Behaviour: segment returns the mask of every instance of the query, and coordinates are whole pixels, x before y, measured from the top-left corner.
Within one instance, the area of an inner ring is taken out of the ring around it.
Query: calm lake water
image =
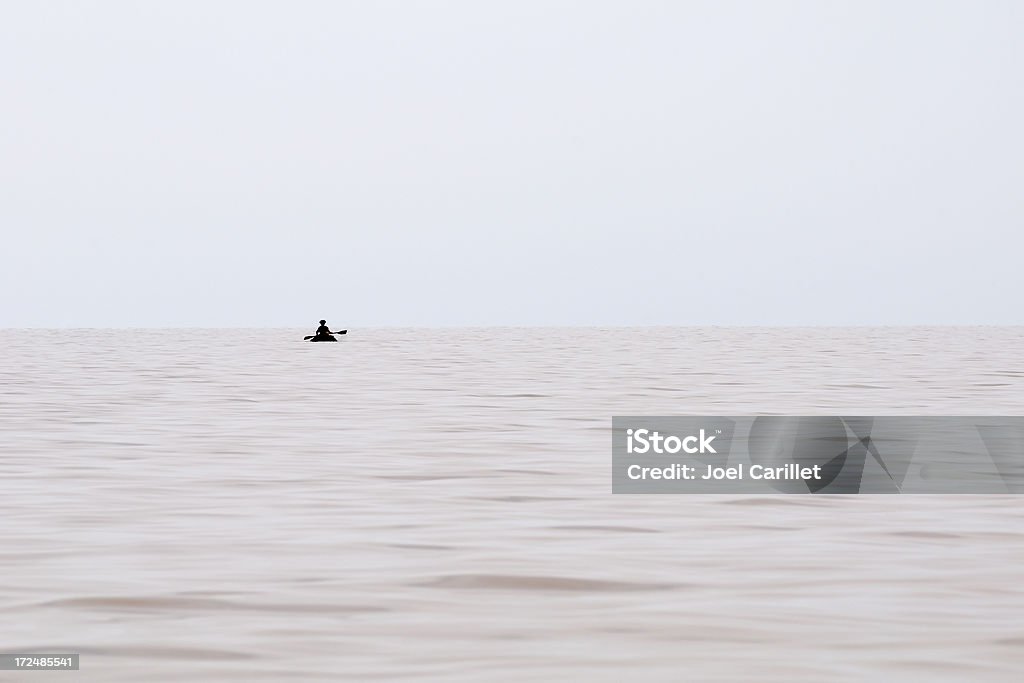
[[[1024,496],[753,497],[613,496],[610,492],[610,426],[615,414],[1024,414],[1024,328],[601,328],[355,329],[340,344],[303,344],[304,329],[0,331],[0,652],[81,652],[81,672],[0,673],[0,681],[235,681],[440,680],[451,681],[1020,680],[1024,661]]]

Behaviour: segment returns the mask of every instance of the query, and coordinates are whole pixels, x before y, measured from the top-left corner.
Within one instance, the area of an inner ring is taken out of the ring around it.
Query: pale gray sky
[[[778,324],[1023,323],[1016,302],[1024,281],[1023,2],[508,1],[217,2],[0,1],[0,326],[233,326],[311,325],[322,316],[338,326],[500,324]]]

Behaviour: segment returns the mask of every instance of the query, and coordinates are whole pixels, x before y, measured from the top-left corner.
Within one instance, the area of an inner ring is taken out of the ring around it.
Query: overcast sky
[[[398,325],[785,324],[1022,323],[1024,212],[1024,2],[513,1],[199,2],[0,2],[0,327],[308,325],[323,317],[340,326]]]

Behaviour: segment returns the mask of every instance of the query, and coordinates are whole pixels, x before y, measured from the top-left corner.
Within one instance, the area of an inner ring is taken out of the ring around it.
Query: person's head
[[[324,325],[326,324],[326,320],[320,320],[319,323],[320,325]]]

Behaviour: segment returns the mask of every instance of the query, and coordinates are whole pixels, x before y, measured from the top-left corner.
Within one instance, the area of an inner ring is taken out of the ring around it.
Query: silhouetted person
[[[320,320],[320,325],[316,331],[315,338],[320,339],[326,339],[330,338],[333,334],[327,325],[325,320]]]

